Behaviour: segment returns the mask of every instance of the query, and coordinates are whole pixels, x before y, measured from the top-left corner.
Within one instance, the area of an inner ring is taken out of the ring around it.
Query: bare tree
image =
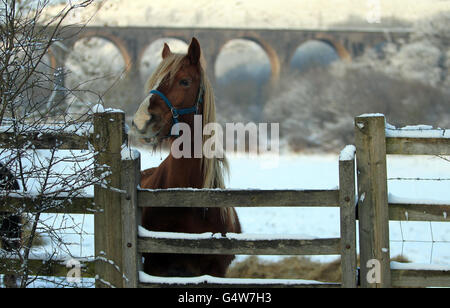
[[[69,107],[65,97],[74,93],[78,89],[68,89],[58,82],[66,72],[61,68],[53,67],[48,58],[53,46],[61,43],[64,38],[64,31],[67,26],[63,22],[72,10],[86,8],[94,0],[70,1],[56,14],[47,17],[44,10],[51,5],[49,0],[0,0],[0,191],[0,236],[2,245],[0,251],[0,272],[7,273],[4,277],[5,285],[26,287],[33,283],[44,270],[31,261],[35,258],[43,259],[48,262],[72,255],[71,243],[66,240],[62,234],[69,231],[78,234],[82,233],[80,222],[69,216],[63,215],[56,220],[44,213],[50,210],[57,210],[61,212],[78,198],[89,194],[93,184],[98,183],[102,180],[95,169],[93,151],[58,150],[58,139],[71,134],[89,135],[91,131],[91,115],[88,111],[77,115],[65,113]],[[38,150],[39,140],[53,138],[55,145],[45,150]],[[44,234],[47,242],[44,249],[36,249],[33,245],[40,235]],[[63,280],[60,285],[66,285]]]

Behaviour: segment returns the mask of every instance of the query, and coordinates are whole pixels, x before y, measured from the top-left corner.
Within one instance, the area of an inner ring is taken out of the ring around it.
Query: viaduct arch
[[[127,78],[130,80],[129,84],[136,86],[136,90],[142,89],[145,82],[142,78],[139,71],[143,53],[155,40],[162,38],[173,38],[189,43],[193,36],[197,37],[202,45],[210,79],[215,84],[215,76],[214,69],[217,58],[225,44],[234,39],[243,39],[252,41],[260,45],[267,55],[270,62],[272,75],[271,76],[272,82],[276,82],[281,75],[290,70],[290,62],[298,47],[307,41],[316,40],[324,42],[330,45],[342,60],[348,61],[363,54],[366,49],[371,48],[388,41],[393,42],[408,41],[410,32],[406,30],[387,31],[373,30],[375,31],[353,29],[347,30],[300,30],[236,29],[202,28],[165,28],[143,27],[88,27],[80,28],[74,27],[67,30],[67,37],[64,41],[67,49],[71,50],[77,41],[84,38],[95,37],[106,39],[117,47],[123,57],[127,70]],[[68,51],[53,50],[50,54],[52,63],[56,64],[56,67],[63,67]]]

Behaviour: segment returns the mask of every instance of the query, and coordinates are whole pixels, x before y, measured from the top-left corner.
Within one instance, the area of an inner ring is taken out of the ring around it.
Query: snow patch
[[[340,161],[349,161],[354,159],[355,158],[356,148],[354,145],[347,145],[341,152],[339,158]]]
[[[106,108],[101,104],[97,104],[93,106],[92,106],[90,110],[93,113],[124,113],[124,111],[120,109],[110,108]]]
[[[367,114],[362,114],[357,117],[383,117],[386,115],[379,113],[365,113]]]
[[[450,205],[450,199],[447,198],[450,196],[442,196],[442,198],[428,197],[426,198],[408,197],[399,196],[389,192],[388,197],[388,202],[394,204],[414,204],[431,205],[429,204],[436,205]]]
[[[360,197],[360,201],[363,203],[365,199],[366,194],[364,193],[366,192],[363,192]]]
[[[241,240],[253,241],[264,240],[312,240],[318,238],[308,237],[303,235],[293,234],[279,234],[275,235],[271,234],[248,234],[226,233],[225,237],[219,233],[215,233],[209,232],[196,234],[192,233],[150,231],[139,225],[138,230],[138,236],[145,238],[173,239],[203,240],[210,239],[218,239]]]
[[[135,160],[139,158],[140,156],[140,152],[136,149],[134,149],[123,144],[121,152],[121,156],[122,160]]]
[[[429,264],[413,263],[405,263],[395,262],[393,261],[390,263],[391,269],[398,270],[417,270],[436,271],[450,271],[450,265]]]
[[[141,283],[158,284],[179,284],[183,285],[190,284],[237,284],[241,285],[246,284],[262,284],[260,285],[275,284],[291,285],[295,284],[324,284],[324,282],[315,281],[311,280],[287,279],[261,279],[239,278],[222,278],[214,277],[209,275],[205,275],[196,277],[164,277],[152,276],[140,271],[139,274],[139,280]]]
[[[409,138],[446,138],[444,139],[450,138],[450,131],[445,129],[435,128],[431,126],[427,125],[423,125],[407,126],[401,128],[397,128],[392,125],[386,125],[386,137]]]
[[[92,106],[90,110],[91,110],[92,113],[103,113],[105,111],[104,106],[100,104],[95,104],[97,105]]]

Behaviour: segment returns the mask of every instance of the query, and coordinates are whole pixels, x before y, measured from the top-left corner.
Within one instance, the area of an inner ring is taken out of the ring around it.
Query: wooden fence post
[[[341,247],[342,288],[356,288],[357,284],[357,275],[356,238],[356,226],[355,181],[355,146],[347,146],[341,153],[339,161],[339,191],[340,213]]]
[[[387,187],[386,147],[385,126],[385,119],[383,115],[363,115],[355,118],[355,141],[357,150],[358,200],[359,233],[361,272],[361,287],[391,287],[391,282],[390,268],[389,225],[388,196]]]
[[[140,253],[138,253],[137,246],[138,234],[137,234],[141,219],[141,211],[138,207],[137,192],[137,187],[140,183],[140,153],[136,150],[126,149],[128,157],[122,161],[122,188],[127,193],[122,195],[122,227],[123,241],[122,245],[123,259],[124,287],[131,288],[137,288],[139,280],[139,273],[142,257]]]
[[[94,190],[94,200],[97,211],[94,220],[96,269],[96,287],[123,287],[123,280],[122,237],[121,226],[122,226],[121,203],[121,151],[123,142],[125,138],[125,121],[123,112],[105,112],[94,114],[94,130],[93,141],[96,154],[96,176],[104,178],[103,182],[99,185],[95,185]]]

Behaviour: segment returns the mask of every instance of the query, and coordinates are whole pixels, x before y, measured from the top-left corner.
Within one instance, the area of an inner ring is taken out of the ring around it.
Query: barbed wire
[[[387,179],[388,180],[400,180],[417,181],[450,181],[450,178],[429,178],[411,177],[392,177]]]
[[[443,156],[445,155],[434,155],[437,157],[448,162],[450,162],[450,159],[446,157]]]

